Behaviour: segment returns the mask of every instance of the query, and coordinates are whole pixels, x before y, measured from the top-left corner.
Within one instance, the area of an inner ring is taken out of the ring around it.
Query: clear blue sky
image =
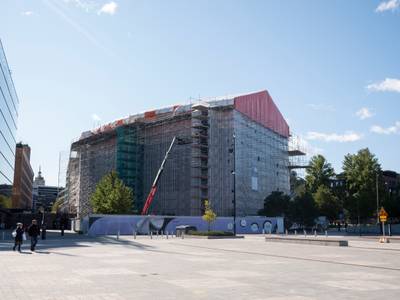
[[[36,172],[40,163],[48,184],[57,184],[58,153],[69,149],[71,140],[98,123],[105,123],[127,115],[153,108],[188,102],[189,97],[225,95],[267,89],[290,124],[292,131],[306,139],[310,148],[325,155],[339,172],[345,155],[367,146],[377,155],[384,169],[400,170],[399,148],[400,144],[400,0],[376,1],[355,0],[351,1],[248,1],[206,1],[66,0],[0,0],[0,34],[9,62],[20,100],[19,139],[32,145],[32,164]]]

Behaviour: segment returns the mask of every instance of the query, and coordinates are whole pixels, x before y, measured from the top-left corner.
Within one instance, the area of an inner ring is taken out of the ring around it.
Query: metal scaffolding
[[[85,132],[80,139],[72,144],[70,157],[67,175],[67,184],[70,206],[75,209],[79,217],[84,216],[91,212],[90,197],[100,179],[109,172],[116,171],[125,184],[134,190],[136,211],[141,211],[144,201],[150,190],[155,176],[173,138],[178,137],[179,141],[168,156],[153,203],[149,210],[151,214],[197,216],[203,214],[204,202],[207,198],[218,216],[233,216],[233,190],[236,190],[237,215],[255,215],[262,206],[264,198],[276,190],[290,193],[289,172],[296,166],[291,159],[303,154],[291,148],[286,132],[285,122],[278,118],[278,112],[272,117],[266,117],[249,106],[244,106],[241,102],[243,112],[236,108],[236,98],[203,102],[199,101],[193,104],[151,111],[113,122],[91,132]],[[269,97],[266,109],[276,109]],[[236,175],[236,186],[234,186],[232,175],[234,164]],[[255,94],[258,98],[260,93]]]

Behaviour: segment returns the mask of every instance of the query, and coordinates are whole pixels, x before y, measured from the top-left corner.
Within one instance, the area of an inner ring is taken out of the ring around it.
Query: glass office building
[[[1,41],[0,42],[0,184],[12,184],[14,175],[15,152],[17,123],[18,113],[18,99],[11,76],[11,74]]]

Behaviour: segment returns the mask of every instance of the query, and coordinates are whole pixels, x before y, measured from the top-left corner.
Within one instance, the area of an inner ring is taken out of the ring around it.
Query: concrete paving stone
[[[227,240],[165,239],[139,236],[136,240],[132,237],[122,236],[119,241],[114,237],[90,239],[81,237],[74,239],[72,235],[65,239],[51,239],[47,241],[40,241],[37,253],[31,254],[27,245],[23,245],[25,254],[10,251],[11,242],[0,242],[0,300],[19,299],[72,299],[147,299],[219,299],[223,300],[250,299],[292,299],[297,300],[320,299],[376,299],[384,296],[389,299],[397,299],[400,294],[400,275],[399,244],[380,244],[371,240],[352,238],[349,247],[345,248],[294,244],[266,243],[261,235],[252,235],[240,240]]]

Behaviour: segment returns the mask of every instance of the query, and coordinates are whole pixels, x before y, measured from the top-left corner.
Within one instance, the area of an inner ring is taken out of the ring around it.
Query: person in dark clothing
[[[45,222],[42,226],[41,235],[41,239],[44,240],[46,239],[46,224]]]
[[[61,236],[64,236],[64,232],[65,228],[63,222],[61,222],[60,227],[61,232]]]
[[[40,230],[36,220],[32,220],[32,223],[28,229],[28,233],[31,239],[31,251],[35,251],[35,248],[37,243],[38,237],[40,234]]]
[[[66,227],[67,227],[68,220],[66,216],[65,215],[61,215],[63,216],[60,219],[60,224],[61,236],[64,236],[64,232]]]
[[[21,246],[23,242],[23,237],[24,231],[22,227],[22,223],[17,223],[17,228],[15,230],[15,243],[13,249],[14,252],[18,246],[18,251],[21,252]]]

